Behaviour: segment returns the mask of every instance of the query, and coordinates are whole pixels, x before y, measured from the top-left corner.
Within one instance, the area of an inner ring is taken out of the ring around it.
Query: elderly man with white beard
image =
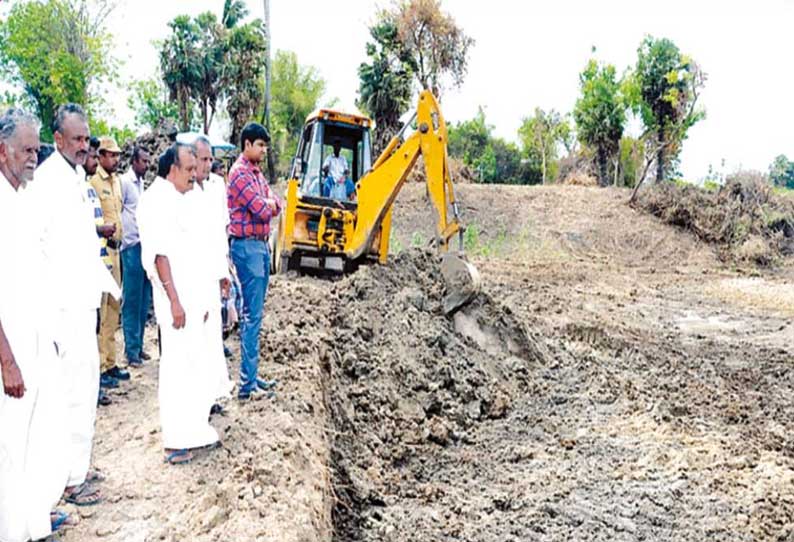
[[[182,464],[192,461],[196,449],[210,447],[218,442],[218,434],[207,420],[217,386],[217,376],[204,353],[210,312],[216,308],[218,291],[214,300],[205,292],[206,271],[201,269],[206,243],[202,237],[192,199],[186,194],[193,189],[196,173],[196,154],[193,146],[176,143],[159,157],[158,176],[141,197],[138,208],[138,222],[142,251],[142,264],[152,282],[154,307],[161,334],[161,351],[159,371],[159,397],[162,440],[167,463]]]
[[[53,124],[56,151],[36,170],[32,193],[36,194],[37,216],[43,217],[43,239],[45,253],[49,261],[46,280],[49,291],[49,302],[55,309],[54,329],[61,359],[61,387],[66,398],[65,413],[58,418],[67,428],[69,435],[64,447],[58,451],[68,457],[69,470],[64,497],[67,502],[80,506],[97,504],[102,498],[94,482],[102,482],[103,476],[95,471],[89,472],[99,391],[99,354],[96,334],[97,312],[104,291],[119,299],[120,289],[100,257],[100,246],[96,231],[93,206],[88,197],[83,166],[88,155],[89,133],[86,114],[77,104],[65,104],[57,110]]]
[[[64,400],[56,378],[59,362],[47,306],[46,283],[41,273],[46,267],[40,231],[31,226],[30,217],[37,215],[37,207],[31,199],[29,184],[33,180],[39,145],[39,123],[36,118],[18,109],[11,109],[0,116],[0,252],[3,256],[3,264],[0,268],[0,419],[0,542],[22,542],[44,538],[68,518],[65,514],[51,512],[61,495],[66,479],[66,471],[60,455],[52,450],[53,443],[60,443],[67,437],[62,421]]]

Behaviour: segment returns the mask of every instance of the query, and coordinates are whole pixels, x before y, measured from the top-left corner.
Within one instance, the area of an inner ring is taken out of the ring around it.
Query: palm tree
[[[177,17],[169,23],[172,33],[162,44],[160,51],[160,63],[164,82],[169,91],[170,99],[178,104],[180,125],[181,129],[186,131],[190,129],[191,113],[191,101],[195,96],[195,90],[198,86],[201,78],[201,71],[198,55],[198,32],[196,26],[186,14]]]
[[[233,28],[242,20],[249,15],[249,11],[243,0],[225,0],[223,11],[222,23],[227,30]]]

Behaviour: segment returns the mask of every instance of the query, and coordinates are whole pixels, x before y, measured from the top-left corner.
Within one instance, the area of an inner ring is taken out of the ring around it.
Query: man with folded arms
[[[241,346],[242,356],[238,400],[245,401],[251,399],[252,395],[272,388],[276,382],[258,378],[260,333],[270,274],[270,252],[268,242],[272,222],[281,211],[283,205],[262,174],[259,165],[266,155],[270,137],[265,127],[257,123],[248,123],[241,132],[241,153],[230,171],[227,198],[230,217],[229,232],[231,239],[231,256],[242,287],[243,301],[243,314],[241,330]]]

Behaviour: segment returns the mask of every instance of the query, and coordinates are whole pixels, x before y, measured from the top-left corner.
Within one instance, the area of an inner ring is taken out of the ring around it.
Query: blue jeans
[[[232,239],[230,253],[242,287],[243,307],[241,322],[241,347],[242,359],[241,364],[239,393],[249,393],[256,388],[256,383],[259,360],[260,333],[270,273],[270,256],[268,244],[263,241],[251,239]]]
[[[143,344],[144,331],[151,299],[151,286],[142,266],[141,257],[141,245],[138,244],[127,248],[121,252],[122,268],[122,324],[125,342],[125,353],[128,360],[140,360]]]

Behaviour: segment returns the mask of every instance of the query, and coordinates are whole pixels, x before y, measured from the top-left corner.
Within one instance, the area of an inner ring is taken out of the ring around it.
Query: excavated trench
[[[338,541],[515,540],[704,540],[773,540],[763,533],[778,533],[777,521],[794,518],[794,505],[782,500],[761,511],[755,532],[735,522],[750,510],[740,474],[713,468],[742,449],[751,450],[751,465],[774,451],[780,475],[768,483],[786,495],[790,451],[769,449],[767,442],[737,431],[736,422],[723,417],[736,399],[723,393],[727,381],[740,390],[747,370],[724,365],[731,348],[693,348],[686,336],[642,337],[621,327],[571,323],[552,333],[523,308],[509,305],[510,293],[489,284],[476,300],[451,317],[445,317],[441,306],[444,290],[435,253],[418,250],[402,253],[385,266],[367,267],[335,283],[294,277],[281,284],[297,302],[289,311],[295,334],[289,355],[319,360],[330,470],[327,489],[328,537]],[[752,353],[780,372],[787,362],[785,357],[759,347]],[[781,395],[778,401],[788,413],[792,403]],[[711,401],[695,400],[707,393]]]
[[[505,418],[514,402],[527,393],[530,373],[547,358],[527,327],[509,309],[494,301],[486,292],[452,317],[445,317],[441,305],[444,292],[437,255],[426,250],[403,253],[386,266],[369,267],[335,283],[323,283],[321,293],[312,295],[312,318],[302,331],[302,339],[315,347],[325,374],[325,407],[329,417],[329,441],[332,469],[332,519],[334,540],[420,540],[454,538],[461,530],[460,520],[453,517],[464,495],[454,495],[457,477],[477,478],[476,465],[458,469],[476,443],[472,434],[477,426]],[[320,283],[297,279],[295,288],[316,288]]]
[[[110,475],[104,487],[107,502],[89,510],[68,510],[83,520],[59,538],[65,541],[160,542],[229,540],[275,542],[380,541],[475,541],[479,542],[583,540],[616,542],[641,540],[794,542],[794,380],[791,317],[775,316],[782,306],[791,315],[791,272],[747,279],[719,266],[711,251],[685,234],[624,206],[623,194],[604,190],[461,187],[468,223],[480,223],[480,246],[469,247],[486,282],[481,296],[450,319],[440,310],[444,292],[435,252],[404,250],[384,266],[365,267],[336,281],[278,274],[272,279],[262,336],[262,373],[280,381],[277,399],[226,403],[227,413],[212,418],[225,444],[182,469],[163,464],[158,418],[156,359],[135,374],[133,385],[114,393],[114,404],[99,415],[94,466]],[[428,216],[419,205],[424,187],[402,191],[409,199],[393,232],[403,247],[419,244],[416,230]],[[231,340],[230,375],[239,369],[239,342]],[[147,345],[156,353],[150,329]]]

